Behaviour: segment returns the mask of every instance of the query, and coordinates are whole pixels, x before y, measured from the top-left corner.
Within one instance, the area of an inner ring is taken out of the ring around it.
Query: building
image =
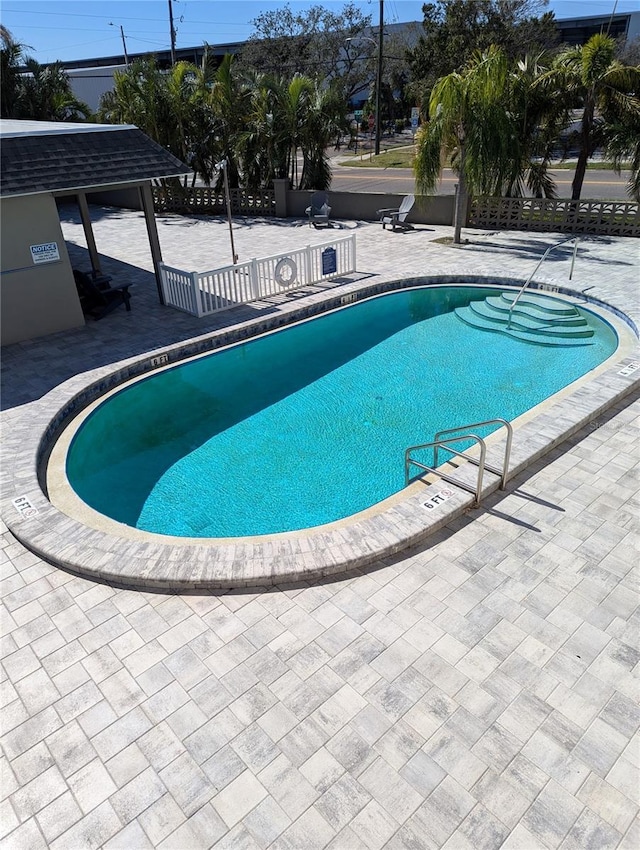
[[[94,111],[98,108],[102,95],[113,88],[113,76],[115,71],[126,69],[124,54],[112,56],[60,62],[69,75],[74,94]],[[584,44],[594,33],[607,32],[614,38],[634,39],[640,36],[640,11],[608,15],[560,19],[556,21],[561,43],[572,45]],[[175,48],[176,61],[187,61],[197,65],[201,64],[206,50],[219,63],[225,54],[237,55],[245,42],[231,42],[220,44]],[[385,33],[407,35],[410,43],[417,41],[421,22],[385,24]],[[171,66],[171,54],[168,49],[151,53],[140,53],[128,54],[129,62],[154,56],[162,69]],[[372,36],[378,31],[373,27]]]
[[[94,111],[98,109],[102,95],[113,89],[113,79],[115,71],[124,71],[126,66],[124,54],[106,57],[68,61],[60,63],[69,76],[72,89],[76,97],[85,103]],[[240,52],[243,43],[235,42],[215,45],[202,45],[194,47],[180,48],[175,51],[176,61],[186,61],[197,65],[201,64],[206,52],[219,64],[223,57],[228,54],[234,55]],[[141,59],[148,59],[154,56],[160,68],[171,68],[171,52],[166,50],[152,53],[128,53],[129,63]]]
[[[160,287],[158,265],[162,260],[155,222],[151,192],[151,179],[191,173],[187,167],[133,125],[102,125],[4,120],[0,124],[0,238],[2,246],[0,263],[1,344],[9,344],[84,325],[84,318],[61,228],[56,201],[60,197],[75,197],[79,207],[93,271],[100,272],[100,259],[93,234],[88,206],[93,192],[108,193],[123,189],[137,189],[144,212],[157,281]]]
[[[613,38],[631,40],[640,37],[640,11],[636,12],[620,13],[611,15],[582,17],[556,20],[561,42],[570,45],[580,45],[586,43],[593,35],[601,32],[608,33]]]

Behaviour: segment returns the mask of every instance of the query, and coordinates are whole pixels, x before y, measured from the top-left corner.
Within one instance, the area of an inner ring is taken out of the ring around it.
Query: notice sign
[[[336,250],[333,248],[327,248],[321,253],[322,263],[322,271],[323,275],[334,274],[337,270],[337,259]]]
[[[31,245],[30,248],[32,259],[34,264],[46,263],[60,260],[58,246],[56,242],[50,242],[37,245]]]

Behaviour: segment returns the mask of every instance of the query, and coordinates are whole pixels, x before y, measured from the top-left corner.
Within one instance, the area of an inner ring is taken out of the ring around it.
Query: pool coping
[[[191,356],[211,351],[372,296],[412,287],[448,284],[476,284],[488,287],[522,286],[522,279],[463,274],[424,276],[364,284],[351,282],[331,291],[321,291],[282,306],[269,316],[255,319],[84,373],[67,380],[16,416],[4,441],[2,517],[17,539],[43,559],[84,577],[137,589],[175,591],[278,584],[324,577],[367,566],[420,542],[472,507],[473,496],[430,475],[424,483],[417,483],[388,500],[349,519],[301,532],[288,532],[260,537],[171,542],[133,540],[86,526],[49,503],[42,477],[43,463],[53,441],[65,423],[98,396],[130,379],[153,371],[165,355],[169,366]],[[637,329],[629,317],[611,305],[570,288],[531,281],[529,288],[549,294],[580,297],[584,302],[606,307],[629,325],[637,337],[632,350],[595,375],[588,374],[535,413],[519,417],[514,432],[509,475],[511,479],[627,395],[640,390],[640,370],[630,368],[640,360]],[[486,462],[500,466],[504,450],[503,438],[489,440]],[[498,476],[486,472],[482,494],[484,498],[499,487]],[[476,469],[465,463],[455,473],[469,485],[474,482]],[[445,487],[451,495],[429,511],[424,504]]]

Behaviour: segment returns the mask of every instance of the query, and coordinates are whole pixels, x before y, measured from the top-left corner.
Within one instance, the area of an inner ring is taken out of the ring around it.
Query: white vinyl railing
[[[298,289],[338,276],[354,272],[356,268],[356,246],[355,233],[347,237],[316,245],[311,245],[283,254],[257,259],[204,272],[187,272],[160,263],[160,270],[165,304],[199,317],[273,295],[287,290]]]

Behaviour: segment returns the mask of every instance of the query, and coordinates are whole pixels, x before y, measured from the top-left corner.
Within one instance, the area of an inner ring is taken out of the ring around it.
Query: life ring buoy
[[[283,287],[292,285],[296,281],[297,273],[297,267],[295,261],[290,257],[282,257],[275,266],[274,275],[275,279],[278,284]]]

